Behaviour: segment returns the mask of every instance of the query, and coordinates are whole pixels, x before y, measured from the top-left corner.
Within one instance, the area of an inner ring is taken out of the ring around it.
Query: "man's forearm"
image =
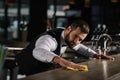
[[[94,54],[93,57],[94,58],[100,59],[99,58],[103,59],[114,60],[114,57],[102,54]]]
[[[53,62],[57,64],[61,63],[60,62],[60,58],[62,57],[56,56],[55,56],[52,61]]]
[[[80,44],[76,46],[73,48],[76,52],[77,50],[77,53],[84,55],[88,57],[93,57],[94,53],[95,54],[97,53],[93,50],[82,44]]]
[[[71,65],[73,62],[67,60],[61,57],[57,56],[56,55],[53,59],[53,62],[57,64],[58,64],[63,67],[67,67]]]

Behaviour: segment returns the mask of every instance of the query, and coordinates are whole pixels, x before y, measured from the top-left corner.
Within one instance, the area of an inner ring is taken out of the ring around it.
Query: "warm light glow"
[[[117,0],[111,0],[111,2],[115,3],[119,1]]]
[[[14,5],[15,1],[14,3],[14,0],[6,0],[5,3],[10,6]]]
[[[85,7],[89,7],[90,5],[90,0],[85,0]]]
[[[75,4],[75,1],[73,0],[69,0],[69,2],[67,3],[71,4]]]

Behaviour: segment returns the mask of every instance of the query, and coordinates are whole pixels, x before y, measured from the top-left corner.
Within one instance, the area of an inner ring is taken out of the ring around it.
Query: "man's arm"
[[[56,48],[57,47],[57,43],[56,40],[49,35],[45,35],[41,37],[36,41],[35,48],[33,50],[33,57],[38,60],[44,62],[51,62],[55,56],[59,56],[57,55],[53,52]]]
[[[113,60],[114,60],[114,57],[102,54],[94,54],[93,58],[101,59],[100,58],[102,59]]]
[[[101,54],[99,54],[93,50],[89,48],[82,44],[78,44],[80,45],[75,46],[73,49],[77,51],[79,53],[86,56],[99,59],[99,58],[103,59],[114,60],[114,58],[110,56]]]
[[[87,57],[93,57],[95,53],[96,55],[97,53],[95,51],[82,44],[79,44],[74,47],[73,48],[77,53],[83,55]]]
[[[59,56],[55,56],[53,59],[53,62],[60,65],[60,66],[65,68],[70,67],[76,69],[82,70],[86,68],[85,67],[80,65],[81,64],[77,64],[73,62],[67,60]]]

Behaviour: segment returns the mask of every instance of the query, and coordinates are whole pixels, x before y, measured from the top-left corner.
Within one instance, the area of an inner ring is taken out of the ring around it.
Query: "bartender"
[[[88,57],[99,58],[101,56],[102,60],[103,59],[113,60],[114,58],[110,56],[97,54],[96,52],[86,46],[80,43],[86,38],[90,30],[89,26],[85,21],[81,20],[78,20],[74,22],[70,25],[68,26],[63,30],[64,29],[60,29],[50,30],[42,34],[41,34],[35,39],[20,53],[16,55],[16,60],[19,66],[19,71],[21,74],[30,75],[41,72],[46,71],[52,69],[53,69],[58,65],[65,68],[69,67],[77,69],[83,69],[84,67],[80,65],[65,59],[62,57],[61,56],[62,53],[64,53],[65,49],[68,47],[76,51],[76,54],[80,54]],[[66,47],[62,47],[62,45],[66,45]]]

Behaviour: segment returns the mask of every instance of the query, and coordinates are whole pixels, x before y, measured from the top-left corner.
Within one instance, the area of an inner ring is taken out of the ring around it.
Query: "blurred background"
[[[35,37],[40,34],[49,29],[58,28],[64,28],[74,20],[77,19],[82,19],[86,20],[89,24],[91,29],[90,35],[86,38],[87,41],[91,40],[96,28],[99,28],[99,26],[104,26],[108,29],[107,32],[110,35],[119,35],[120,31],[120,0],[0,0],[0,41],[12,40],[25,41],[30,41]]]
[[[0,0],[0,44],[2,44],[9,47],[21,47],[23,48],[31,41],[37,36],[42,33],[48,30],[56,28],[64,28],[70,24],[75,20],[80,19],[87,21],[90,26],[90,32],[86,39],[82,42],[86,45],[89,46],[95,50],[99,47],[100,46],[102,50],[110,51],[111,50],[116,50],[120,51],[120,0]]]
[[[14,56],[17,52],[18,53],[28,45],[30,41],[32,41],[35,37],[48,30],[56,28],[64,28],[69,25],[73,21],[77,19],[82,19],[86,21],[87,21],[90,26],[90,32],[86,39],[82,43],[91,48],[94,50],[96,50],[100,49],[105,53],[109,55],[113,54],[120,53],[120,0],[0,0],[0,58],[0,65],[3,65],[5,59],[6,62],[4,66],[4,70],[0,73],[0,76],[3,76],[2,78],[0,77],[0,80],[16,80],[18,73],[18,67],[15,62],[14,60]],[[67,57],[72,60],[77,60],[76,62],[84,61],[85,60],[80,58],[80,60],[75,56],[72,55],[74,54],[69,55],[67,54],[62,56],[67,58]],[[4,50],[5,55],[1,54],[4,52],[2,52],[4,48],[7,48],[7,52],[5,51]],[[68,49],[65,53],[74,53]],[[9,74],[10,75],[10,79],[9,79],[5,77]],[[7,53],[7,58],[6,56]]]

